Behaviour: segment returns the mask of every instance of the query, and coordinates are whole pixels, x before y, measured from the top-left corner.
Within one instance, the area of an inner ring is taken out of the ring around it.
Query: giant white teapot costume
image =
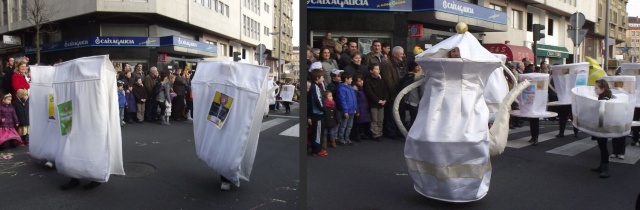
[[[493,127],[489,130],[489,111],[483,93],[490,75],[501,65],[501,60],[481,46],[475,37],[466,31],[466,23],[459,33],[416,56],[416,62],[424,69],[426,76],[424,93],[415,122],[408,133],[405,146],[405,155],[410,175],[414,182],[415,190],[426,197],[451,202],[467,202],[479,200],[485,196],[488,191],[491,173],[490,155],[500,154],[506,145],[510,104],[529,82],[524,81],[507,95],[500,105]],[[448,52],[455,47],[459,48],[461,58],[445,58]],[[462,25],[458,23],[457,30]]]

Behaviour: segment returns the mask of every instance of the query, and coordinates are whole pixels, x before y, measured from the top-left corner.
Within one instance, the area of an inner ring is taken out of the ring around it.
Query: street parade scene
[[[254,0],[232,1],[208,0],[15,0],[0,3],[0,95],[2,99],[0,107],[0,209],[474,209],[640,209],[640,12],[640,0],[307,0]]]
[[[504,1],[441,0],[429,1],[370,1],[339,4],[331,1],[307,1],[307,67],[307,208],[313,209],[640,209],[640,169],[636,166],[640,156],[640,103],[636,100],[640,86],[637,82],[640,65],[637,61],[640,38],[637,1],[538,1],[534,0]]]

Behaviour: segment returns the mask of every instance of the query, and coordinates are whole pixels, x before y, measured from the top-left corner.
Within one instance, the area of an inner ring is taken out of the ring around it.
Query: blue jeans
[[[121,124],[124,122],[124,116],[125,112],[124,110],[125,108],[123,107],[119,107],[120,125]]]
[[[340,128],[338,134],[338,141],[345,143],[351,143],[351,141],[349,138],[350,133],[353,125],[353,121],[355,117],[354,114],[349,114],[348,118],[344,118],[344,113],[342,113],[341,118],[342,116],[342,120],[340,124]]]
[[[322,131],[322,138],[335,138],[337,137],[338,129],[339,127],[337,126],[333,128],[323,128]]]

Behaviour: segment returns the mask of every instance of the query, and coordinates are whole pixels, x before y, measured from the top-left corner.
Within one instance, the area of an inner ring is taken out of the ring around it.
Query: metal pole
[[[279,54],[278,59],[278,80],[276,81],[280,81],[281,77],[282,69],[282,65],[281,63],[282,59],[281,55],[282,55],[281,43],[282,27],[282,0],[279,1],[280,4],[278,5],[279,9],[279,29],[278,38],[279,42],[278,51],[279,49],[278,56]]]
[[[579,61],[577,59],[577,55],[579,48],[579,44],[581,43],[578,43],[579,31],[578,22],[579,24],[579,18],[580,16],[578,12],[576,14],[576,22],[574,26],[575,26],[575,37],[574,50],[573,63],[579,63]],[[577,7],[577,1],[576,3],[576,9]]]
[[[606,11],[605,24],[606,22],[605,31],[605,49],[604,62],[603,66],[604,66],[603,70],[608,73],[608,69],[609,47],[608,39],[609,41],[609,25],[610,25],[609,21],[610,11],[609,13],[610,7],[610,0],[607,0],[606,5]]]

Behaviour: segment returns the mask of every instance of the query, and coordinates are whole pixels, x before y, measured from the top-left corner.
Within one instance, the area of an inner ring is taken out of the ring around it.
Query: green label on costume
[[[59,122],[61,130],[61,134],[62,136],[66,135],[71,131],[72,127],[72,105],[71,101],[67,101],[57,105],[59,116]]]

